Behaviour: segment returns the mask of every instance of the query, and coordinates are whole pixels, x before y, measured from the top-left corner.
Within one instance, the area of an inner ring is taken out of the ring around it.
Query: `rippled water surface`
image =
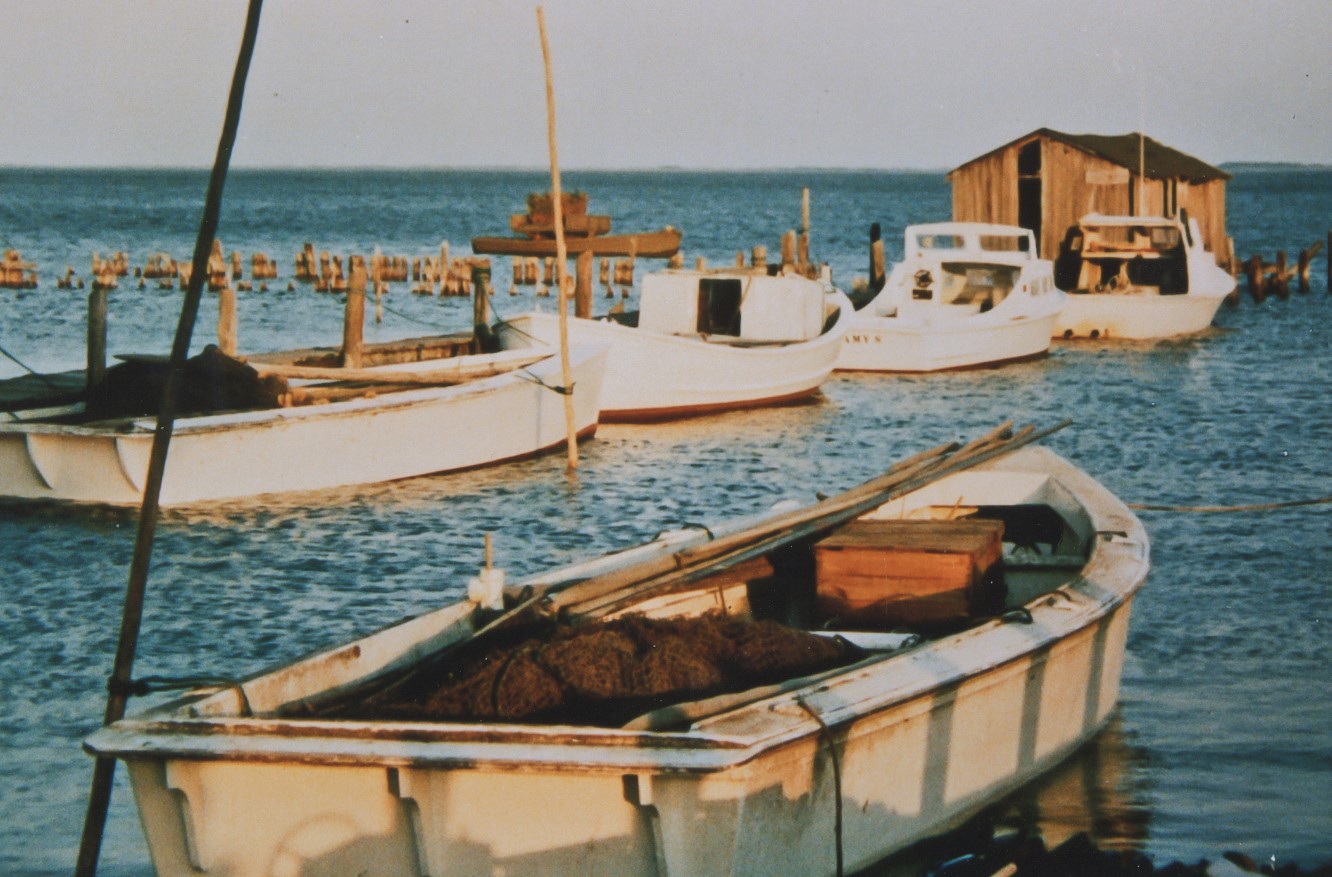
[[[483,532],[495,532],[497,557],[511,578],[650,537],[665,528],[761,510],[778,499],[847,487],[922,447],[984,431],[1003,420],[1075,423],[1047,441],[1129,502],[1226,506],[1332,495],[1332,352],[1326,260],[1317,257],[1312,294],[1225,309],[1202,337],[1173,342],[1057,344],[1048,359],[999,369],[922,377],[837,375],[813,404],[645,427],[605,426],[582,449],[582,466],[572,478],[554,456],[469,473],[166,513],[158,531],[137,675],[243,675],[420,612],[458,595],[481,560]],[[1136,605],[1119,714],[1089,750],[1014,800],[1009,819],[1039,822],[1052,837],[1088,829],[1105,842],[1144,850],[1156,860],[1214,858],[1225,848],[1309,865],[1332,858],[1332,733],[1328,506],[1227,514],[1142,512],[1153,541],[1153,572]],[[0,554],[7,562],[0,626],[0,873],[28,875],[71,872],[92,768],[79,743],[100,719],[134,535],[134,512],[0,504]],[[240,294],[241,344],[248,351],[338,342],[342,303],[304,288],[286,292],[293,256],[307,239],[330,251],[430,256],[444,239],[459,254],[472,234],[500,233],[542,176],[513,172],[247,172],[230,179],[220,235],[227,252],[262,250],[277,259],[283,276],[271,293]],[[617,230],[682,227],[687,255],[720,263],[760,242],[776,253],[779,234],[799,223],[800,188],[812,189],[812,249],[844,284],[867,269],[867,225],[882,222],[890,258],[899,254],[902,225],[948,217],[949,191],[941,174],[787,172],[746,174],[568,173],[565,184],[590,191],[593,212],[613,214]],[[54,289],[67,263],[86,276],[90,254],[125,250],[136,265],[158,249],[189,257],[206,179],[201,172],[0,172],[0,242],[40,265],[40,289],[0,292],[0,347],[36,369],[74,369],[83,358],[83,293]],[[1296,251],[1324,238],[1332,211],[1332,171],[1245,168],[1230,185],[1230,227],[1239,253]],[[166,352],[181,294],[136,289],[132,279],[111,297],[111,351]],[[400,283],[371,339],[403,337],[467,324],[471,302],[410,296]],[[151,872],[127,784],[116,788],[101,873],[138,876]],[[530,290],[510,299],[503,260],[496,269],[500,313],[531,305]],[[211,335],[216,306],[209,300],[200,319],[196,347]]]

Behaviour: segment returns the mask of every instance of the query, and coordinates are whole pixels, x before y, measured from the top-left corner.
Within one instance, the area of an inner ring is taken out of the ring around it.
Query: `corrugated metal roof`
[[[1045,137],[1085,151],[1135,172],[1139,165],[1139,133],[1116,135],[1070,134],[1047,128],[1040,128],[963,164],[959,169],[1033,137]],[[1194,182],[1199,182],[1218,179],[1229,180],[1231,175],[1194,157],[1167,146],[1142,134],[1144,148],[1143,163],[1146,177],[1150,179],[1181,178]]]

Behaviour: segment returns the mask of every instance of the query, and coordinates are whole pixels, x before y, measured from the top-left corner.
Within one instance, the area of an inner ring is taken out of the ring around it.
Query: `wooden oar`
[[[455,383],[512,372],[531,365],[552,355],[548,352],[509,359],[500,362],[458,363],[443,368],[414,371],[398,371],[379,368],[329,368],[274,364],[260,364],[256,366],[261,377],[272,375],[290,379],[325,381],[346,381],[389,384],[409,384],[432,385]]]

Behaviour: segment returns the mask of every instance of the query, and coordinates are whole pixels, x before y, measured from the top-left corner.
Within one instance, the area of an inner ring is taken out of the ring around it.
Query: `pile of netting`
[[[445,721],[501,721],[554,722],[616,726],[644,712],[677,703],[742,690],[829,669],[857,658],[854,647],[842,640],[820,636],[770,621],[753,621],[710,615],[695,618],[657,619],[633,616],[602,623],[558,627],[550,634],[497,648],[466,662],[465,666],[424,686],[417,680],[411,693],[354,708],[355,717]]]

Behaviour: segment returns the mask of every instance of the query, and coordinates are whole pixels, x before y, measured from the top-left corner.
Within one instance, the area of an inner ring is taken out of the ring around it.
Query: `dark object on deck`
[[[208,345],[203,351],[185,362],[177,409],[179,415],[193,415],[224,411],[274,408],[279,406],[278,396],[288,392],[287,381],[274,377],[261,378],[254,368],[223,353],[215,345]],[[155,415],[159,408],[168,368],[166,360],[150,357],[137,357],[107,369],[103,380],[89,390],[86,411],[89,420]]]
[[[527,639],[483,653],[447,679],[423,680],[394,701],[353,706],[354,717],[449,721],[562,721],[576,716],[579,723],[616,726],[645,711],[676,702],[741,690],[828,669],[857,657],[855,648],[840,640],[822,637],[770,621],[755,622],[708,615],[696,618],[651,619],[637,615],[598,624],[556,628],[551,635]]]

